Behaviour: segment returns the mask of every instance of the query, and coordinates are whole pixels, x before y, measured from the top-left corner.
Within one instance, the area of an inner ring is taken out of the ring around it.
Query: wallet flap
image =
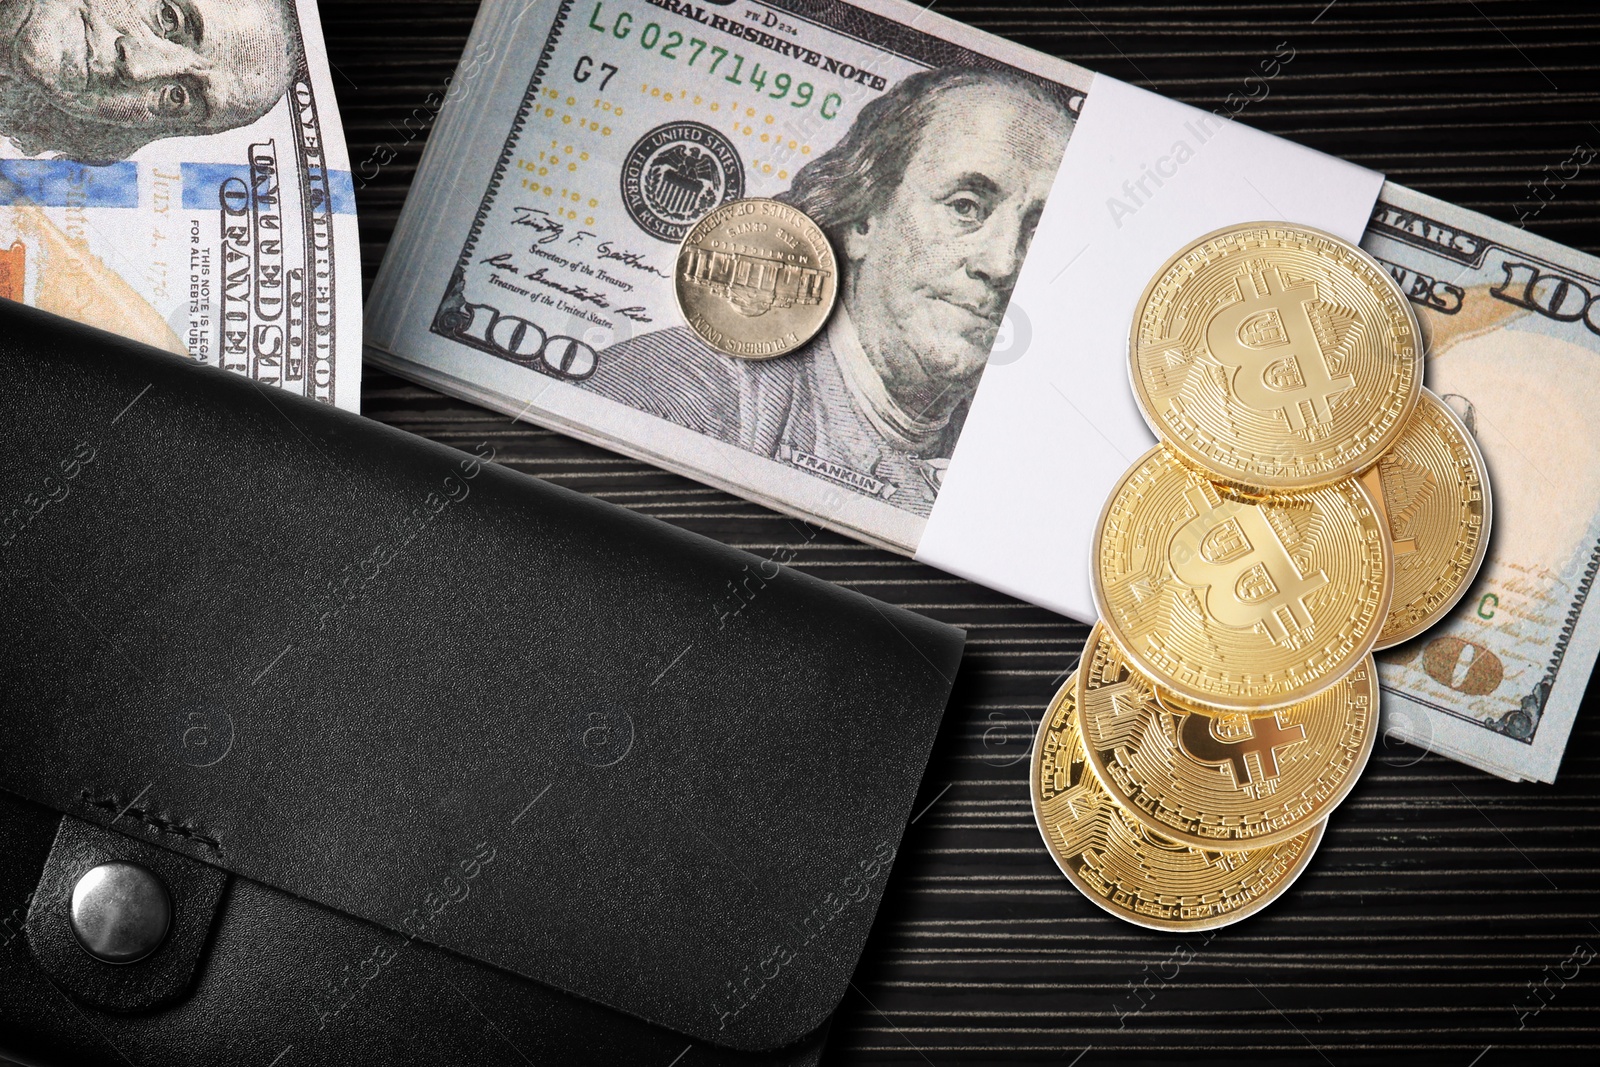
[[[1,534],[0,788],[429,942],[717,1044],[773,1049],[812,1032],[839,1002],[860,954],[959,663],[961,632],[655,521],[488,463],[500,424],[488,416],[469,454],[19,306],[0,302],[3,527]]]

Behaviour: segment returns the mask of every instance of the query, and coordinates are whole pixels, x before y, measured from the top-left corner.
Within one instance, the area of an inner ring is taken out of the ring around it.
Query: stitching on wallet
[[[81,799],[91,807],[132,817],[158,833],[179,837],[204,846],[220,856],[223,850],[219,839],[201,832],[200,828],[168,819],[148,809],[130,806],[124,809],[114,795],[95,797],[85,788],[80,794]]]

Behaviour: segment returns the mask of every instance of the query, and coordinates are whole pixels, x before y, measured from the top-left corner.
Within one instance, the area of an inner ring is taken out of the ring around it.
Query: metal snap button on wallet
[[[141,865],[123,861],[101,863],[87,872],[77,882],[71,895],[70,922],[72,931],[81,946],[93,957],[109,964],[134,963],[149,956],[164,940],[171,926],[172,906],[167,890],[157,875]]]

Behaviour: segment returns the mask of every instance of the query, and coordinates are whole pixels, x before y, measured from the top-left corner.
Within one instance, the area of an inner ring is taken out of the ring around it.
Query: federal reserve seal
[[[742,197],[744,189],[744,166],[734,145],[716,129],[700,123],[683,121],[664,124],[648,132],[630,151],[623,164],[621,175],[622,199],[630,216],[645,232],[664,242],[681,242],[689,226],[718,205]]]

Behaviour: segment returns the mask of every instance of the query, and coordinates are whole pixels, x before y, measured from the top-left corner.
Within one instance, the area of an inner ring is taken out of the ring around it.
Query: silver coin
[[[761,197],[732,201],[711,211],[688,231],[681,246],[674,274],[677,303],[688,326],[714,349],[734,357],[759,360],[779,357],[797,350],[818,333],[827,321],[837,301],[838,271],[834,253],[824,232],[809,216],[781,202]]]

